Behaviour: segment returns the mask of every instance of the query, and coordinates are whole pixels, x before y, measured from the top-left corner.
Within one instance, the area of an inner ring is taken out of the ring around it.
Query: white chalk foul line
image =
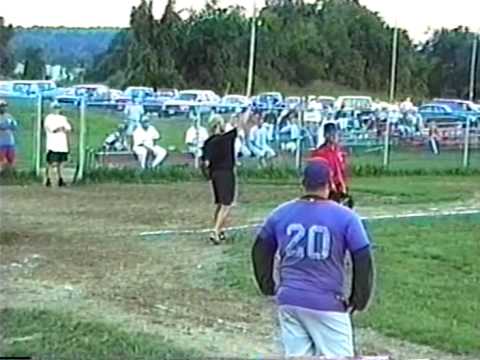
[[[445,211],[423,212],[410,213],[394,215],[393,214],[369,216],[367,217],[362,217],[362,220],[374,220],[397,219],[419,218],[424,217],[438,217],[445,216],[468,215],[480,214],[480,209],[463,209],[461,210]],[[202,229],[194,229],[186,230],[170,229],[148,232],[142,232],[139,236],[145,237],[154,236],[169,235],[173,234],[178,235],[203,234],[211,232],[212,228],[204,228]],[[257,223],[255,224],[250,224],[225,228],[224,231],[228,232],[246,229],[254,229],[260,227],[262,223]]]

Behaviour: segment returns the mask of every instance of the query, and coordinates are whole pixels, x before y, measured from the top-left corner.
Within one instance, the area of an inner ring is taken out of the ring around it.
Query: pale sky
[[[78,27],[103,26],[124,27],[128,26],[131,7],[138,4],[140,0],[0,0],[0,16],[5,17],[7,23],[24,26],[40,25],[45,26],[65,26]],[[416,40],[422,40],[426,38],[425,33],[432,29],[443,27],[452,28],[459,25],[468,26],[473,30],[480,32],[480,0],[359,0],[362,4],[379,13],[392,25],[397,21],[399,26],[408,30],[411,36]],[[177,0],[177,9],[202,7],[206,0]],[[221,5],[241,4],[251,11],[253,0],[220,0]],[[157,17],[161,16],[166,0],[154,0],[154,10]],[[258,6],[263,5],[264,0],[257,0]]]

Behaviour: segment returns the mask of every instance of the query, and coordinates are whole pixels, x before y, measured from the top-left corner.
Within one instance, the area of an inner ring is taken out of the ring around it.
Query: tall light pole
[[[253,0],[253,12],[251,28],[250,45],[249,57],[248,74],[247,83],[246,96],[251,98],[253,86],[254,70],[255,57],[256,33],[256,22],[257,17],[256,0]]]
[[[389,99],[390,103],[393,103],[395,99],[396,79],[397,66],[398,44],[398,28],[397,21],[395,21],[395,26],[393,35],[392,54],[391,70]],[[385,133],[384,144],[384,156],[383,163],[384,167],[388,167],[390,160],[390,116],[387,116]]]
[[[398,27],[396,22],[393,35],[392,56],[391,70],[390,85],[390,89],[389,100],[392,104],[395,99],[396,79],[397,66],[398,46]]]
[[[477,64],[478,50],[479,36],[478,34],[474,34],[474,39],[472,49],[471,63],[470,70],[470,78],[469,95],[469,99],[470,101],[474,101],[475,93],[475,84],[476,70]]]

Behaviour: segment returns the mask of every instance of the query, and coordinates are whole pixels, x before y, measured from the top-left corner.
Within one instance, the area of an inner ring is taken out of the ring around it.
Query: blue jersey
[[[14,131],[17,131],[18,123],[10,114],[6,113],[4,114],[0,114],[0,147],[14,147],[15,145]]]
[[[349,251],[353,253],[369,246],[368,236],[359,216],[351,210],[332,201],[324,200],[299,199],[285,204],[276,209],[268,218],[260,231],[259,236],[273,249],[277,249],[279,257],[278,269],[279,273],[279,281],[276,294],[277,302],[281,305],[292,305],[316,310],[331,311],[347,311],[343,300],[344,294],[345,269],[344,264],[346,252]]]

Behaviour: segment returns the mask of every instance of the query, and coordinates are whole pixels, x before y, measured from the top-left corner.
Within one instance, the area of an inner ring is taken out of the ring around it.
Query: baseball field
[[[145,238],[139,233],[163,229],[198,229],[210,226],[210,190],[206,182],[154,184],[96,184],[46,189],[37,184],[1,187],[0,287],[0,316],[2,356],[54,355],[69,358],[75,354],[84,358],[114,358],[174,359],[216,355],[255,358],[280,354],[274,308],[270,300],[262,298],[254,286],[250,262],[253,231],[247,229],[233,233],[233,241],[218,247],[211,246],[203,234],[173,235]],[[388,354],[394,359],[419,359],[472,360],[480,358],[480,301],[480,282],[478,260],[480,235],[480,214],[439,216],[442,211],[462,212],[480,208],[480,175],[464,176],[368,177],[354,179],[352,189],[357,201],[359,214],[365,216],[425,213],[425,216],[366,221],[375,249],[377,281],[374,299],[368,311],[354,316],[356,348],[363,355]],[[277,204],[299,195],[300,186],[260,184],[246,181],[240,184],[238,202],[234,208],[231,226],[260,222]]]

